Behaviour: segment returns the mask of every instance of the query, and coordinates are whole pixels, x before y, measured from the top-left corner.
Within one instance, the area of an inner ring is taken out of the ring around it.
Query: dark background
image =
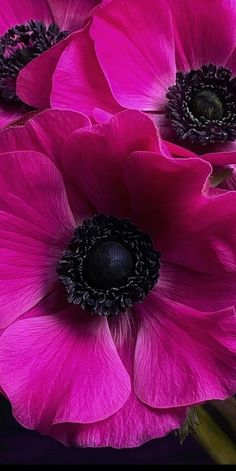
[[[23,429],[12,417],[10,405],[4,398],[0,398],[0,464],[119,464],[212,464],[211,460],[193,438],[187,438],[184,444],[180,446],[177,438],[172,434],[164,438],[158,440],[154,440],[136,449],[116,450],[110,448],[94,449],[83,449],[67,448],[49,437],[44,437],[35,432]]]

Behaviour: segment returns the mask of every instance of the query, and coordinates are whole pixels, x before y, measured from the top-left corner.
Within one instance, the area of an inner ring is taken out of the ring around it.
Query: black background
[[[44,437],[35,432],[23,429],[12,417],[10,405],[4,398],[0,398],[0,464],[116,464],[203,464],[212,464],[211,460],[193,438],[187,438],[184,444],[180,446],[177,438],[172,434],[164,438],[158,440],[154,440],[136,449],[116,450],[110,448],[94,449],[83,449],[67,448],[49,437]]]

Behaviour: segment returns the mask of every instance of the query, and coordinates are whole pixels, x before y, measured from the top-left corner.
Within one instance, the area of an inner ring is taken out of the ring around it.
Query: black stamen
[[[0,101],[4,104],[15,104],[25,106],[16,95],[16,81],[19,71],[33,59],[63,39],[69,34],[65,31],[60,31],[58,26],[55,24],[51,24],[47,27],[40,21],[35,21],[31,20],[27,23],[22,25],[18,25],[8,30],[0,39]]]
[[[159,276],[160,260],[159,252],[155,250],[149,235],[141,231],[132,223],[128,220],[123,220],[98,214],[91,219],[85,220],[83,224],[76,229],[73,238],[59,263],[57,271],[60,279],[63,283],[68,293],[68,301],[89,310],[95,314],[107,316],[114,315],[129,309],[133,304],[142,300],[154,286]]]
[[[167,115],[171,121],[171,124],[180,139],[189,141],[192,143],[199,143],[203,145],[216,142],[234,141],[236,138],[236,78],[232,78],[232,74],[230,70],[223,67],[217,67],[214,65],[211,64],[207,65],[203,65],[200,69],[192,70],[188,73],[180,72],[176,73],[176,84],[169,88],[167,95],[169,102],[167,106]]]
[[[191,112],[192,110],[193,115],[200,119],[203,118],[210,120],[219,120],[223,117],[224,111],[222,103],[219,97],[211,90],[203,90],[196,93],[193,97],[190,106]]]

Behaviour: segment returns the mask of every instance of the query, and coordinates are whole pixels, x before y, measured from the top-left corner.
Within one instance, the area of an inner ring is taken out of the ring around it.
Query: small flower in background
[[[91,29],[91,36],[94,40],[97,57],[115,98],[120,105],[126,108],[136,108],[150,113],[159,126],[164,126],[165,136],[178,142],[203,146],[213,143],[222,143],[236,140],[236,85],[234,55],[236,42],[235,27],[236,8],[234,3],[221,0],[200,1],[192,0],[175,0],[161,1],[151,0],[147,9],[145,0],[131,1],[124,0],[120,2],[114,0],[96,13]],[[118,70],[122,70],[123,74],[118,74]],[[167,112],[168,118],[163,120]]]
[[[50,61],[44,63],[44,69],[41,73],[47,83],[53,81],[53,86],[48,94],[47,106],[59,108],[68,108],[84,112],[99,121],[107,120],[109,116],[124,108],[141,110],[149,114],[160,128],[162,137],[171,142],[171,152],[178,156],[190,156],[194,153],[202,155],[207,160],[219,161],[222,157],[229,163],[235,163],[236,111],[235,46],[236,42],[235,33],[236,9],[235,2],[227,2],[223,0],[150,0],[147,7],[147,0],[111,0],[95,11],[91,27],[75,37],[64,51],[58,55],[58,61],[53,70],[50,66]],[[34,107],[39,102],[34,93],[34,78],[36,81],[41,59],[26,67],[19,78],[20,92],[25,101]],[[214,158],[208,154],[217,154]]]
[[[19,119],[24,113],[30,109],[19,97],[17,93],[17,79],[20,71],[31,61],[67,37],[69,33],[82,28],[85,24],[89,14],[93,7],[99,4],[99,0],[23,0],[19,2],[12,0],[3,0],[1,3],[0,22],[0,125],[4,125],[12,121]],[[64,42],[59,47],[61,52],[65,46]]]
[[[200,159],[173,159],[159,138],[153,122],[144,114],[133,111],[123,111],[105,124],[92,126],[84,115],[70,111],[49,110],[32,117],[25,125],[6,129],[1,132],[0,178],[0,240],[0,302],[2,334],[0,348],[0,385],[11,403],[15,417],[24,426],[53,436],[67,445],[90,446],[135,447],[152,438],[163,436],[183,423],[189,406],[215,398],[223,399],[234,393],[236,380],[235,361],[235,312],[231,306],[235,303],[236,283],[235,210],[236,196],[233,191],[214,196],[208,194],[210,164]]]

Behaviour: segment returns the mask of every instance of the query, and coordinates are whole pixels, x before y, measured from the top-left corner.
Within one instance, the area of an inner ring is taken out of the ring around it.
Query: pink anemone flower
[[[41,89],[38,94],[33,93],[39,72],[44,78],[41,84],[54,82],[47,95],[47,106],[72,109],[83,112],[93,117],[98,121],[104,121],[111,115],[122,109],[136,109],[148,113],[160,128],[162,137],[171,143],[171,151],[176,155],[191,157],[194,153],[213,163],[236,163],[235,141],[236,137],[236,58],[235,50],[236,42],[236,4],[228,0],[139,0],[107,0],[95,12],[91,26],[76,37],[61,54],[58,48],[57,62],[53,70],[48,62],[40,73],[40,59],[23,70],[19,83],[20,87],[19,92],[27,103],[33,106],[37,104]]]
[[[19,73],[26,65],[56,44],[58,44],[61,51],[70,40],[62,41],[72,32],[82,28],[85,24],[90,12],[99,2],[98,0],[22,0],[18,2],[15,0],[1,0],[0,23],[0,126],[4,125],[12,121],[20,119],[23,114],[30,109],[19,97],[17,91],[17,80]],[[53,58],[50,66],[53,67]]]
[[[104,124],[92,126],[84,115],[70,111],[49,110],[36,115],[24,125],[4,129],[1,134],[0,177],[0,329],[4,329],[0,344],[0,386],[12,405],[14,416],[25,427],[49,434],[67,445],[90,446],[135,447],[150,439],[162,436],[179,427],[185,418],[188,407],[212,399],[223,399],[234,393],[236,388],[235,339],[235,312],[233,306],[236,297],[235,192],[229,192],[214,196],[208,194],[210,164],[198,158],[173,159],[159,139],[155,125],[145,114],[134,111],[123,111]]]

